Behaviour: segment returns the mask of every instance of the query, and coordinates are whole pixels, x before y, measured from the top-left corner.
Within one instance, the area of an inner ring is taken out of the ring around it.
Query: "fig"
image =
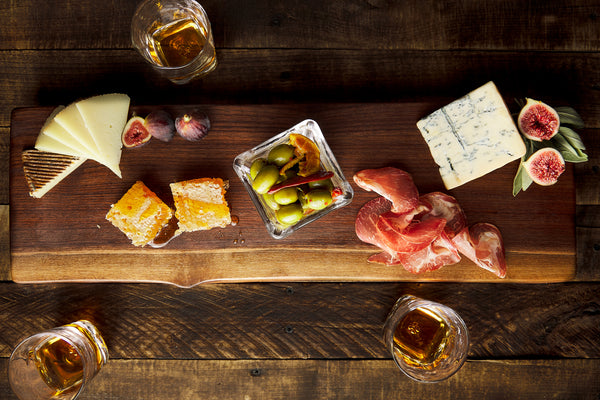
[[[539,150],[532,154],[523,164],[523,166],[534,182],[543,186],[547,186],[555,184],[559,177],[565,170],[565,162],[560,152],[553,148],[547,147]]]
[[[128,121],[123,130],[122,135],[122,142],[125,147],[130,148],[139,147],[147,143],[152,137],[150,133],[146,127],[143,118],[136,116],[132,116]]]
[[[518,119],[518,128],[524,136],[532,140],[537,141],[549,140],[559,132],[560,122],[558,114],[554,109],[543,102],[527,98],[527,102],[520,112]]]
[[[147,115],[144,122],[147,129],[152,136],[160,140],[165,142],[169,142],[173,137],[175,132],[175,128],[174,121],[170,114],[163,110],[157,110],[153,111]]]
[[[193,110],[182,115],[176,118],[175,123],[175,127],[178,134],[185,139],[189,141],[197,141],[203,138],[207,135],[210,128],[210,120],[206,114],[197,110]]]

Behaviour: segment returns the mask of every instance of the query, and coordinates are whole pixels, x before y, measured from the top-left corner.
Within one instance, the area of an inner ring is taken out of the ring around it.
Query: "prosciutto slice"
[[[403,253],[395,253],[383,252],[375,254],[369,257],[368,262],[381,263],[389,266],[394,265],[401,265],[409,272],[416,274],[436,270],[446,265],[454,264],[459,262],[461,258],[457,249],[445,233],[442,232],[431,244],[419,251]]]
[[[500,278],[504,278],[506,275],[505,251],[501,234],[497,227],[488,223],[477,223],[468,228],[464,228],[460,233],[455,236],[452,240],[461,253],[480,267],[492,272]]]
[[[417,189],[408,173],[391,167],[363,170],[354,175],[354,181],[363,189],[376,192],[382,196],[369,201],[360,209],[356,219],[355,226],[357,236],[362,241],[379,247],[383,251],[369,257],[368,261],[390,265],[402,265],[407,271],[417,274],[438,269],[444,266],[458,263],[461,259],[460,252],[480,267],[492,272],[502,279],[506,276],[506,266],[502,238],[498,228],[491,224],[481,223],[468,227],[466,215],[454,197],[441,192],[432,192],[419,197]]]
[[[412,211],[419,206],[418,191],[409,173],[391,166],[378,169],[369,169],[360,171],[353,176],[353,180],[358,186],[367,191],[373,191],[392,202],[392,206],[391,211],[398,213],[406,213]]]
[[[363,242],[379,246],[379,233],[376,227],[380,215],[391,210],[392,203],[383,197],[378,197],[369,201],[359,210],[355,223],[355,230],[358,237]]]
[[[467,226],[467,219],[465,214],[458,202],[454,197],[440,192],[432,192],[427,194],[420,196],[419,200],[428,211],[419,216],[420,220],[425,221],[431,218],[444,218],[446,221],[445,231],[450,239],[455,236]]]
[[[403,222],[406,220],[391,212],[381,214],[376,224],[377,231],[379,232],[379,237],[387,249],[396,252],[415,252],[423,249],[430,244],[443,232],[446,220],[442,218],[431,218],[424,221],[413,221],[404,227],[403,224],[396,224],[397,220]]]

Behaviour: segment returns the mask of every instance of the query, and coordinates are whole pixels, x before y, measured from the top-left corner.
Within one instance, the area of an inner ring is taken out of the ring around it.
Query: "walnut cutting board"
[[[33,146],[41,126],[53,109],[48,107],[15,109],[12,115],[10,165],[11,272],[15,282],[52,282],[65,281],[88,282],[116,281],[123,282],[164,282],[186,287],[205,282],[292,281],[424,281],[557,282],[571,279],[575,272],[575,195],[572,164],[555,186],[547,187],[533,186],[513,199],[512,180],[518,165],[516,161],[494,172],[451,191],[465,210],[469,223],[489,222],[498,226],[503,234],[508,268],[507,278],[501,280],[464,258],[460,263],[429,273],[414,275],[401,268],[367,263],[367,257],[379,249],[359,241],[354,232],[354,220],[360,207],[375,196],[353,185],[355,196],[353,202],[281,240],[271,238],[242,184],[233,171],[232,163],[235,156],[307,118],[313,119],[319,124],[347,179],[361,169],[395,166],[410,172],[421,193],[444,189],[438,170],[416,126],[416,121],[443,105],[444,101],[417,103],[254,105],[202,105],[211,119],[212,127],[208,136],[200,142],[188,142],[177,136],[167,144],[155,139],[139,149],[124,149],[121,161],[122,180],[94,161],[87,161],[41,199],[30,198],[22,169],[21,151]],[[104,218],[109,209],[136,180],[141,180],[168,204],[172,204],[169,183],[199,177],[221,177],[231,182],[227,196],[233,215],[239,216],[239,224],[223,229],[186,233],[160,249],[134,247],[124,235]],[[131,109],[142,116],[157,107],[140,106]],[[161,107],[175,114],[188,107]]]

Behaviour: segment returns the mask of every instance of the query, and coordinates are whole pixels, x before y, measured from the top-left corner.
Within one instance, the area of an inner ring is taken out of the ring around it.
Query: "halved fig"
[[[524,136],[532,140],[537,141],[549,140],[559,132],[560,122],[558,113],[551,107],[540,101],[527,98],[527,102],[521,111],[518,117],[518,128]]]
[[[122,142],[124,146],[128,148],[132,148],[141,146],[149,141],[152,137],[145,125],[145,122],[143,118],[137,116],[133,116],[133,117],[129,119],[122,133]]]
[[[523,166],[534,182],[543,186],[547,186],[555,184],[559,177],[565,170],[565,162],[560,152],[553,148],[541,148],[530,156],[523,164]]]

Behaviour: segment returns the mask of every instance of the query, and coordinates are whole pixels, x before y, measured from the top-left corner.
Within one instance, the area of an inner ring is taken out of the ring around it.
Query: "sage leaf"
[[[563,125],[570,125],[576,128],[584,128],[584,123],[581,117],[573,108],[564,106],[566,107],[556,107],[555,109],[559,116],[560,124]]]
[[[523,165],[523,161],[521,161],[517,172],[513,181],[513,196],[516,196],[521,190],[525,191],[531,184],[533,182]]]
[[[586,148],[582,140],[578,134],[572,129],[564,126],[559,127],[559,135],[561,135],[574,147],[581,150],[585,150]]]

